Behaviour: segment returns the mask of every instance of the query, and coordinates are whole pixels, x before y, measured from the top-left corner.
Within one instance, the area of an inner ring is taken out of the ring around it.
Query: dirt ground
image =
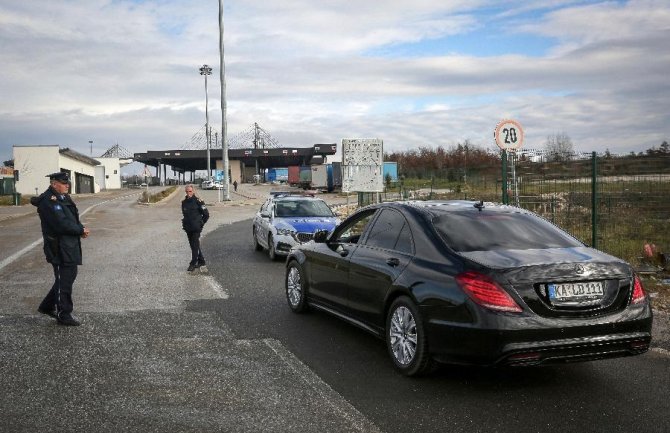
[[[663,311],[670,314],[670,275],[664,274],[656,274],[658,275],[642,276],[643,286],[651,299],[652,305],[655,310]]]

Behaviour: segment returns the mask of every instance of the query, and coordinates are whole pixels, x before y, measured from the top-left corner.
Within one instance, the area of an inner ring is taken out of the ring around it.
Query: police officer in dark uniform
[[[40,218],[44,243],[43,247],[47,262],[52,265],[55,279],[54,283],[38,308],[39,312],[55,318],[59,325],[77,326],[81,323],[73,316],[72,287],[77,276],[78,266],[82,264],[81,238],[86,238],[90,233],[89,229],[83,226],[79,219],[78,209],[68,193],[70,185],[68,175],[60,172],[47,175],[50,179],[50,187],[38,197],[33,197],[30,202],[36,207]]]
[[[197,268],[204,267],[206,263],[200,247],[200,235],[203,228],[209,217],[209,213],[203,200],[194,195],[194,189],[193,185],[186,185],[185,190],[186,196],[181,205],[183,214],[182,225],[184,230],[187,234],[188,239],[191,250],[192,257],[187,270],[190,272]]]

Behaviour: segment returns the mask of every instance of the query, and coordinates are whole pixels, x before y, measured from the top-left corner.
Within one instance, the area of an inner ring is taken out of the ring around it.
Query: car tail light
[[[521,307],[513,300],[511,296],[500,287],[495,281],[484,275],[473,272],[466,272],[456,276],[456,280],[469,296],[478,304],[484,307],[492,310],[508,312],[522,312]]]
[[[633,293],[631,301],[632,304],[637,304],[643,302],[646,298],[646,294],[644,290],[641,282],[638,276],[636,274],[634,277],[634,286]]]

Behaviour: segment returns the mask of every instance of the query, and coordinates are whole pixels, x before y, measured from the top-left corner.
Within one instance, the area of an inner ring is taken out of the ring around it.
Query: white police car
[[[332,231],[339,222],[337,217],[323,200],[309,196],[281,193],[272,193],[254,217],[252,232],[254,248],[258,251],[267,249],[270,259],[274,261],[278,255],[286,256],[292,247],[310,241],[316,231],[325,230]]]

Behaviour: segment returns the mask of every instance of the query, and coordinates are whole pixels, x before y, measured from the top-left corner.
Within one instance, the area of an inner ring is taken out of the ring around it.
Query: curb
[[[159,201],[154,203],[150,203],[137,201],[137,205],[152,207],[152,206],[163,205],[171,199],[180,192],[180,188],[178,186],[171,194],[165,197]]]

